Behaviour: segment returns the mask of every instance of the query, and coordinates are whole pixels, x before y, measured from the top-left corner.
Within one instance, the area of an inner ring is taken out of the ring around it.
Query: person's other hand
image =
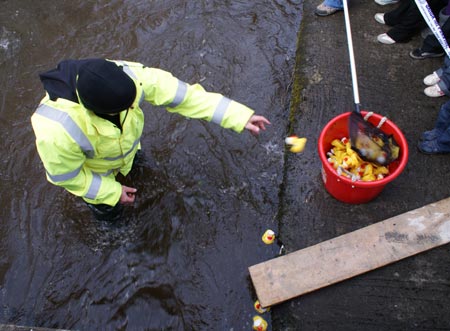
[[[122,193],[120,199],[120,203],[125,205],[129,205],[134,203],[135,199],[135,194],[137,191],[137,189],[129,187],[122,185]]]
[[[249,120],[245,126],[245,129],[250,130],[251,134],[255,135],[255,136],[259,134],[260,130],[266,130],[265,124],[271,124],[264,116],[256,115],[252,115]]]

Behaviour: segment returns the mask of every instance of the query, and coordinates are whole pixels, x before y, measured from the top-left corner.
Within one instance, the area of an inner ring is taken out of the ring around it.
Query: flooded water
[[[261,235],[268,227],[277,230],[278,195],[283,176],[284,141],[289,119],[289,88],[295,57],[297,34],[302,12],[302,0],[220,1],[148,0],[59,1],[3,0],[0,15],[0,89],[1,187],[0,323],[80,330],[251,330],[255,296],[247,267],[276,256],[279,247],[262,244]],[[138,189],[136,205],[127,210],[123,221],[113,225],[94,221],[84,203],[63,190],[48,183],[36,151],[30,117],[44,93],[37,74],[54,67],[61,59],[99,57],[135,61],[170,71],[179,78],[190,83],[200,82],[207,90],[220,92],[251,107],[271,120],[272,124],[258,139],[246,132],[239,134],[224,130],[214,124],[187,119],[145,104],[146,120],[142,146],[147,158],[145,164],[127,180]]]

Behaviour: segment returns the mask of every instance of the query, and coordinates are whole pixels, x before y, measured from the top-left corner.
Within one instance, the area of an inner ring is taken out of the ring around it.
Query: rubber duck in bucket
[[[335,139],[331,142],[332,148],[327,154],[329,163],[335,168],[338,175],[347,177],[353,181],[371,181],[380,180],[389,175],[389,168],[370,162],[365,161],[352,149],[350,141],[347,137],[340,139]]]

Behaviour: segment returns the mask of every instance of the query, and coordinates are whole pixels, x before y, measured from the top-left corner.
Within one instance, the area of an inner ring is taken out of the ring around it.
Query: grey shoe
[[[342,10],[343,9],[328,6],[323,3],[316,7],[315,14],[318,16],[328,16],[333,14],[337,12]]]
[[[399,0],[375,0],[375,4],[376,3],[379,5],[384,5],[382,6],[386,5],[395,4],[399,2]]]
[[[440,57],[444,56],[444,52],[435,53],[431,52],[427,52],[423,51],[419,48],[418,48],[416,49],[415,49],[409,53],[410,57],[414,59],[420,59],[433,58]]]

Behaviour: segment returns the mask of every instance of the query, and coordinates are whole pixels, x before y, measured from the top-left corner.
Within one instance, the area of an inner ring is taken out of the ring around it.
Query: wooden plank
[[[375,269],[450,242],[450,198],[436,202],[355,231],[295,252],[249,267],[249,272],[259,300],[262,306],[268,307]]]

